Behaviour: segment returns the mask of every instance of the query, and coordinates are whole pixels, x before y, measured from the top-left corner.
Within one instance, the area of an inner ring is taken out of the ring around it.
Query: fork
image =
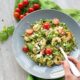
[[[59,48],[65,59],[68,63],[72,72],[76,77],[80,77],[80,72],[73,62],[69,60],[65,52],[62,47],[59,47]]]

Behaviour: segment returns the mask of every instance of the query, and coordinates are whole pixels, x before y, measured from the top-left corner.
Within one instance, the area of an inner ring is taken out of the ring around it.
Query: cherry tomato
[[[52,54],[52,49],[50,48],[46,48],[45,50],[45,54],[50,55]]]
[[[15,12],[17,12],[21,13],[21,11],[18,7],[17,9],[16,7]]]
[[[35,4],[34,3],[33,8],[36,10],[40,9],[40,5],[39,4]]]
[[[22,2],[18,4],[18,8],[22,9],[24,6]]]
[[[24,18],[24,15],[20,15],[19,19],[22,20],[20,19]]]
[[[23,47],[22,50],[24,52],[28,52],[30,50],[26,47]]]
[[[43,28],[49,30],[50,26],[50,23],[49,22],[46,22],[43,24]]]
[[[54,20],[53,18],[53,23],[56,25],[58,25],[60,21],[58,20],[60,19],[55,18]]]
[[[20,12],[14,12],[14,17],[18,19],[19,19],[20,14],[18,13]]]
[[[25,15],[28,15],[30,13],[26,12]]]
[[[34,7],[33,9],[32,7],[28,9],[29,14],[30,13],[34,11]]]
[[[28,0],[23,0],[23,5],[26,6],[30,3],[29,2]]]
[[[33,29],[27,29],[26,32],[28,35],[32,35],[33,33]]]

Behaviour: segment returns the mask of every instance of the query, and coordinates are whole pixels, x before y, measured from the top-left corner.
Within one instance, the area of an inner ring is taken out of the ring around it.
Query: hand
[[[65,80],[80,80],[80,77],[77,77],[73,75],[70,69],[69,64],[65,61],[62,62],[62,63],[65,73]],[[70,56],[68,57],[69,59],[70,60],[76,65],[79,70],[80,70],[80,62],[72,57]]]

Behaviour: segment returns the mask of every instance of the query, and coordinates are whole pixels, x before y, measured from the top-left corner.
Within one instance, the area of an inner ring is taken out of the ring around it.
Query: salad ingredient
[[[14,17],[17,19],[19,19],[20,14],[18,13],[20,12],[14,12]]]
[[[69,15],[78,22],[80,22],[80,10],[74,9],[62,9],[61,11]]]
[[[36,31],[38,31],[40,29],[41,25],[39,24],[37,24],[33,26],[33,30]]]
[[[40,20],[35,22],[35,23],[31,25],[29,29],[26,29],[23,38],[25,42],[25,44],[24,44],[29,50],[27,55],[30,56],[31,59],[38,64],[38,65],[51,67],[55,65],[59,65],[61,61],[62,61],[64,57],[63,56],[58,48],[58,46],[60,46],[65,50],[67,55],[69,55],[71,51],[73,51],[76,46],[75,44],[76,44],[75,40],[72,34],[65,23],[61,22],[60,21],[59,19],[55,18],[53,19],[40,19]],[[55,21],[55,25],[54,23]]]
[[[45,50],[45,54],[50,55],[52,54],[52,49],[50,48],[46,48]]]
[[[28,75],[27,79],[25,80],[35,80],[33,76],[32,75]]]
[[[26,6],[30,3],[29,2],[28,0],[23,0],[23,5]]]
[[[57,64],[57,65],[61,63],[62,59],[61,55],[56,55],[54,59],[54,63]]]
[[[24,46],[22,49],[22,51],[26,53],[27,52],[30,50],[28,48]]]
[[[62,42],[61,41],[61,38],[57,37],[53,37],[55,38],[52,38],[51,44],[52,46],[57,44],[58,43]],[[55,43],[55,44],[54,45],[54,43]]]
[[[25,41],[29,41],[29,38],[25,36],[24,39]]]
[[[44,24],[43,22],[43,28],[49,30],[50,26],[50,23],[49,22],[45,22]]]
[[[28,47],[30,51],[33,51],[34,45],[32,44],[27,44]]]
[[[15,10],[17,8],[19,3],[23,1],[24,0],[16,0],[15,3]]]
[[[17,9],[16,7],[15,12],[21,13],[21,11],[18,7]]]
[[[23,17],[24,19],[24,15],[20,15],[20,21]]]
[[[0,31],[0,42],[2,42],[6,41],[9,37],[10,36],[12,35],[14,30],[14,26],[10,26],[8,27],[3,27],[3,29],[4,30]]]
[[[35,4],[34,3],[33,8],[36,10],[40,9],[40,4]]]
[[[14,30],[14,26],[11,26],[7,27],[7,31],[9,37],[10,36],[13,34]]]
[[[28,35],[32,35],[33,33],[33,29],[27,29],[26,32]]]
[[[30,75],[28,75],[26,80],[46,80],[44,79],[33,76],[29,74]],[[64,78],[57,78],[59,79],[55,79],[56,80],[64,80]],[[55,80],[53,79],[51,79],[51,80]]]
[[[8,34],[5,32],[0,32],[0,41],[2,42],[8,39]]]
[[[26,12],[25,15],[28,15],[30,13]]]
[[[29,14],[30,13],[34,11],[34,7],[33,9],[32,7],[28,9]]]
[[[66,40],[69,41],[71,39],[72,35],[70,32],[67,32],[66,35],[67,36]]]
[[[40,9],[41,6],[40,5],[39,0],[33,1],[35,0],[16,0],[15,4],[14,17],[17,18],[15,19],[19,21],[20,20],[23,18],[23,15],[26,16],[30,13],[36,10]],[[17,12],[17,13],[16,14],[16,12]]]
[[[40,5],[40,8],[39,9],[56,9],[56,10],[60,10],[62,12],[66,13],[66,14],[70,15],[72,18],[75,19],[77,22],[80,22],[80,10],[77,10],[77,9],[61,9],[61,7],[51,0],[30,0],[28,1],[29,2],[29,5],[26,8],[23,8],[23,10],[21,10],[21,13],[25,14],[28,9],[28,7],[30,7],[33,6],[34,4],[36,4],[36,3]],[[15,1],[15,10],[18,6],[19,3],[23,2],[23,0],[17,0]],[[19,19],[16,19],[16,20],[19,20]],[[29,6],[30,5],[30,6]]]
[[[18,8],[22,9],[24,6],[24,4],[22,2],[18,4]]]
[[[59,23],[59,19],[55,18],[54,20],[53,18],[53,23],[56,25],[60,24]]]
[[[39,0],[41,5],[41,9],[52,9],[61,10],[61,9],[56,3],[51,0]]]

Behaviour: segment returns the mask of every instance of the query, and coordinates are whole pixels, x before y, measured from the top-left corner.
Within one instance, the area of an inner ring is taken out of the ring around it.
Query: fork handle
[[[72,72],[76,77],[80,77],[80,72],[76,66],[74,66],[76,65],[72,63],[68,58],[62,47],[60,47],[60,50],[64,56],[64,57],[69,64],[70,66],[70,68]]]
[[[75,67],[75,63],[74,65],[71,61],[68,61],[68,62],[70,66],[70,68],[72,72],[76,77],[80,77],[80,72],[76,66]]]

